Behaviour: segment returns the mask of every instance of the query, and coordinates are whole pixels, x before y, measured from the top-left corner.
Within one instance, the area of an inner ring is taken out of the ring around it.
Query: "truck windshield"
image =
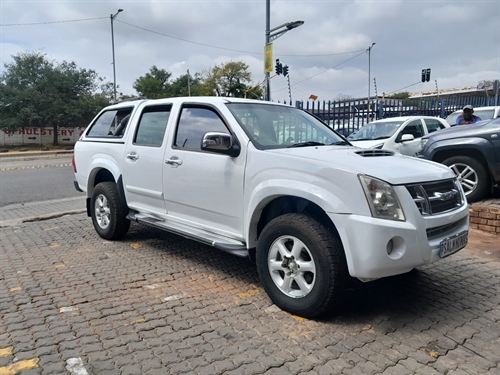
[[[227,106],[239,122],[256,147],[260,149],[271,149],[301,146],[299,147],[330,145],[334,144],[339,145],[345,144],[345,140],[326,125],[311,115],[304,111],[291,107],[253,103],[228,103]]]

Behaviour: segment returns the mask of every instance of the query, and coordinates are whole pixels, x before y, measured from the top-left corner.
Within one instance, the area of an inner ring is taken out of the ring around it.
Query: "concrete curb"
[[[30,217],[20,218],[2,221],[0,221],[0,228],[4,228],[18,225],[29,222],[42,221],[60,217],[67,215],[81,214],[87,212],[86,209],[78,209],[76,210],[71,210],[58,212],[47,214],[39,215]]]
[[[73,154],[73,150],[56,150],[54,151],[26,151],[0,152],[0,158],[15,157],[22,157],[24,156],[28,157],[35,156],[54,155],[58,155]]]

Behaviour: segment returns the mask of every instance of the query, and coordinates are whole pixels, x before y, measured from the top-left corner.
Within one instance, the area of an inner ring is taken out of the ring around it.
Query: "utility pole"
[[[292,98],[291,91],[290,80],[290,76],[291,75],[287,74],[288,83],[289,97],[290,101],[290,105],[292,105]]]
[[[371,50],[376,43],[371,43],[373,44],[369,47],[368,48],[369,61],[368,72],[368,99],[367,97],[368,105],[368,112],[370,112],[370,103],[371,97],[370,93],[371,79],[370,75],[371,65]],[[369,117],[368,122],[370,122],[370,118]]]
[[[191,96],[190,89],[190,78],[189,69],[187,69],[187,73],[188,89],[188,96]]]
[[[114,97],[114,102],[116,102],[116,76],[115,59],[114,42],[114,38],[113,21],[115,20],[119,13],[123,11],[123,9],[118,9],[118,10],[114,15],[112,14],[110,15],[111,25],[112,46],[113,69],[113,79],[114,84],[113,86],[114,90],[114,94],[113,99]]]

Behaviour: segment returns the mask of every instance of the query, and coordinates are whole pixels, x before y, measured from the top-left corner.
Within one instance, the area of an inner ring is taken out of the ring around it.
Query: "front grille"
[[[464,205],[465,201],[456,179],[411,185],[407,185],[406,187],[422,215],[432,215],[454,210]]]
[[[453,223],[440,226],[439,227],[429,228],[426,230],[428,239],[433,239],[431,238],[437,237],[443,234],[444,233],[451,231],[460,225],[460,221],[458,221]]]

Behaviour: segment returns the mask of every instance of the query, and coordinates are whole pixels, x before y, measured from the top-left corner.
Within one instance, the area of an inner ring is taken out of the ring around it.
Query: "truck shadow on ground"
[[[459,253],[435,264],[415,269],[406,274],[381,279],[366,283],[353,278],[348,281],[345,295],[339,303],[340,307],[330,314],[317,318],[316,320],[330,323],[337,322],[357,324],[377,320],[388,320],[398,317],[398,325],[424,317],[430,322],[445,320],[447,315],[452,315],[459,320],[459,325],[465,323],[465,317],[479,317],[483,312],[492,310],[496,293],[494,285],[499,280],[492,269],[491,275],[484,274],[479,266],[487,261],[466,253]],[[248,259],[238,257],[182,237],[138,224],[133,224],[126,239],[144,243],[161,252],[167,259],[174,255],[190,262],[189,268],[195,270],[204,268],[219,274],[226,274],[244,283],[259,285],[262,288],[255,264]],[[489,278],[492,288],[481,289],[477,287],[476,282],[481,279],[483,284]],[[389,324],[387,330],[394,328]]]

